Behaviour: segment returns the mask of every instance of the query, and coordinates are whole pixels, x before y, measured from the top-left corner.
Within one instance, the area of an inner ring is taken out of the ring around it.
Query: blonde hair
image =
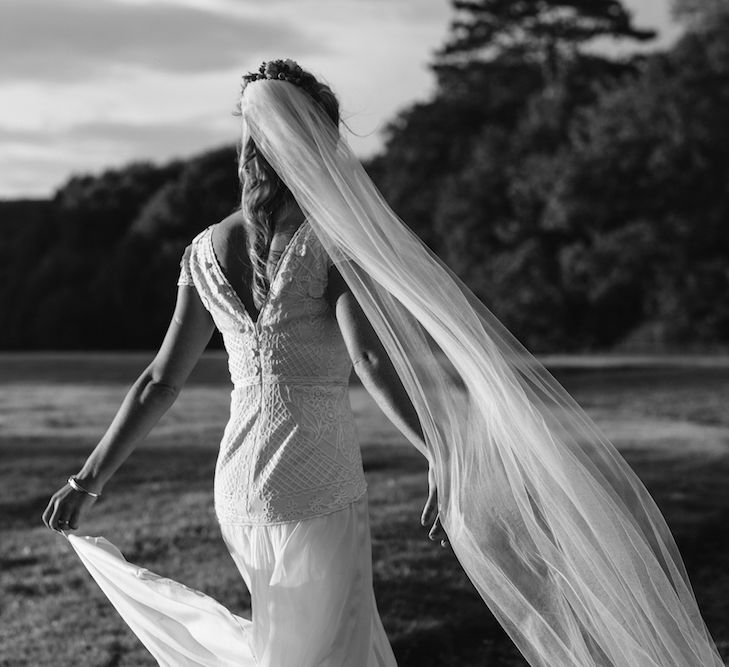
[[[253,140],[249,137],[240,150],[238,171],[242,186],[241,205],[246,232],[247,252],[252,269],[252,290],[254,302],[258,306],[264,302],[270,286],[266,270],[267,260],[272,239],[275,232],[275,215],[295,203],[293,195],[258,149]],[[310,73],[301,69],[297,74],[297,84],[288,81],[287,85],[295,85],[301,88],[314,99],[337,127],[340,121],[340,111],[338,99],[328,85],[319,81]],[[252,83],[244,78],[244,87]],[[240,115],[240,107],[236,113]]]

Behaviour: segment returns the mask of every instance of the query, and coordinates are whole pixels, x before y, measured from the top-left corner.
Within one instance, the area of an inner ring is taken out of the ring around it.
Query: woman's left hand
[[[43,523],[53,531],[61,533],[78,529],[81,516],[97,499],[88,494],[76,490],[67,484],[53,494],[42,517]]]
[[[429,539],[433,541],[439,541],[442,547],[448,546],[447,536],[441,524],[440,517],[438,510],[438,501],[434,470],[431,465],[428,472],[428,483],[429,491],[427,500],[425,504],[421,518],[421,525],[426,526],[432,522],[432,526],[428,535]]]

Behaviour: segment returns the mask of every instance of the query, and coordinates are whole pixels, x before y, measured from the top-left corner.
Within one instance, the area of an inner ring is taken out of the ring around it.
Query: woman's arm
[[[422,443],[422,452],[426,450],[423,432],[416,410],[383,345],[336,266],[329,269],[327,293],[329,302],[335,313],[339,327],[346,345],[356,373],[365,388],[392,423],[412,442]],[[422,526],[434,521],[429,536],[431,540],[440,540],[442,545],[446,544],[445,535],[437,515],[437,492],[433,469],[429,468],[428,479],[429,493],[421,518]]]
[[[214,328],[213,320],[203,305],[194,286],[179,286],[173,317],[161,346],[154,359],[130,388],[110,426],[75,478],[83,488],[94,493],[100,493],[106,483],[174,402],[188,377],[211,338]],[[94,501],[91,496],[76,491],[66,484],[53,495],[43,516],[44,523],[50,528],[58,530],[65,520],[71,529],[78,528],[79,513]]]

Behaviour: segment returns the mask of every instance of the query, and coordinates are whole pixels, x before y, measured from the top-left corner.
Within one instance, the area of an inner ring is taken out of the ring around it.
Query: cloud
[[[31,148],[92,145],[105,145],[123,147],[125,153],[130,152],[135,153],[142,152],[153,157],[159,154],[174,155],[175,146],[183,153],[203,149],[217,143],[234,143],[235,137],[225,129],[221,129],[215,126],[211,119],[190,119],[190,120],[147,123],[138,123],[115,121],[95,121],[79,123],[60,130],[41,130],[16,129],[0,125],[0,148],[15,145]]]
[[[382,145],[377,130],[397,108],[432,89],[432,77],[425,67],[429,49],[441,41],[449,11],[447,2],[410,0],[97,0],[0,0],[0,169],[0,196],[50,193],[72,173],[91,172],[137,160],[164,161],[235,141],[240,128],[230,113],[237,98],[239,74],[269,57],[291,57],[330,83],[339,94],[347,124],[364,137],[348,137],[357,154],[369,155]]]
[[[0,154],[0,172],[3,176],[0,186],[0,199],[8,199],[30,197],[48,197],[58,184],[67,178],[69,174],[88,170],[88,163],[82,160],[81,156],[72,157],[48,156],[38,155],[28,156],[9,154]]]
[[[0,80],[74,81],[117,74],[119,68],[139,68],[179,74],[207,72],[234,67],[250,61],[250,56],[277,43],[301,53],[322,53],[322,42],[298,30],[286,19],[211,11],[192,6],[151,3],[125,3],[113,0],[23,0],[3,4],[3,16],[0,22]]]
[[[5,145],[21,144],[24,145],[40,145],[46,143],[48,139],[46,132],[33,130],[10,128],[11,127],[0,126],[0,149]]]
[[[87,173],[110,167],[119,167],[132,161],[149,160],[159,163],[178,157],[187,157],[215,147],[234,143],[235,139],[224,127],[217,126],[211,119],[198,118],[175,122],[153,123],[133,123],[97,121],[81,123],[59,131],[21,130],[0,126],[0,172],[3,176],[0,186],[0,199],[25,194],[46,194],[55,186],[67,179],[70,173]]]
[[[193,121],[154,123],[131,123],[98,121],[76,124],[63,133],[63,140],[71,142],[116,145],[124,148],[124,152],[135,154],[142,153],[153,158],[162,156],[185,155],[208,148],[217,144],[234,143],[235,138],[228,133],[222,132],[203,121]]]

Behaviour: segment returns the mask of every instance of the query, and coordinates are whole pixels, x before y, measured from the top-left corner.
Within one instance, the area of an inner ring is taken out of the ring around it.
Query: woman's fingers
[[[51,528],[50,521],[54,508],[55,502],[54,498],[51,498],[42,516],[42,520],[46,527]]]
[[[61,527],[60,523],[61,519],[61,507],[62,503],[56,498],[53,502],[53,507],[48,523],[48,527],[52,530],[59,532]]]
[[[86,499],[80,496],[74,491],[68,488],[65,488],[58,491],[51,499],[47,507],[42,516],[43,523],[50,529],[59,532],[78,528],[81,512]]]
[[[440,521],[440,516],[438,512],[438,499],[434,468],[431,466],[428,471],[428,481],[429,493],[421,517],[421,525],[426,526],[433,521],[432,526],[428,535],[429,539],[433,541],[440,541],[442,547],[448,546],[447,537]]]
[[[61,490],[58,490],[51,498],[42,516],[43,522],[50,530],[57,530],[57,524],[60,517],[60,511],[64,498]]]
[[[441,539],[442,528],[440,522],[440,518],[441,517],[437,516],[429,532],[428,536],[430,540],[435,541]]]
[[[70,530],[75,530],[78,528],[78,524],[80,515],[80,507],[77,505],[69,516],[67,528]]]
[[[431,541],[440,541],[441,546],[444,547],[448,546],[448,542],[446,533],[441,524],[440,515],[438,515],[435,520],[431,529],[428,536]]]
[[[437,513],[437,490],[433,486],[429,492],[421,517],[421,525],[426,526],[432,521],[433,521]]]
[[[423,509],[421,517],[421,525],[425,526],[432,522],[437,514],[438,501],[437,494],[437,487],[435,481],[435,473],[433,468],[429,466],[428,475],[428,487],[429,491],[427,500]]]

